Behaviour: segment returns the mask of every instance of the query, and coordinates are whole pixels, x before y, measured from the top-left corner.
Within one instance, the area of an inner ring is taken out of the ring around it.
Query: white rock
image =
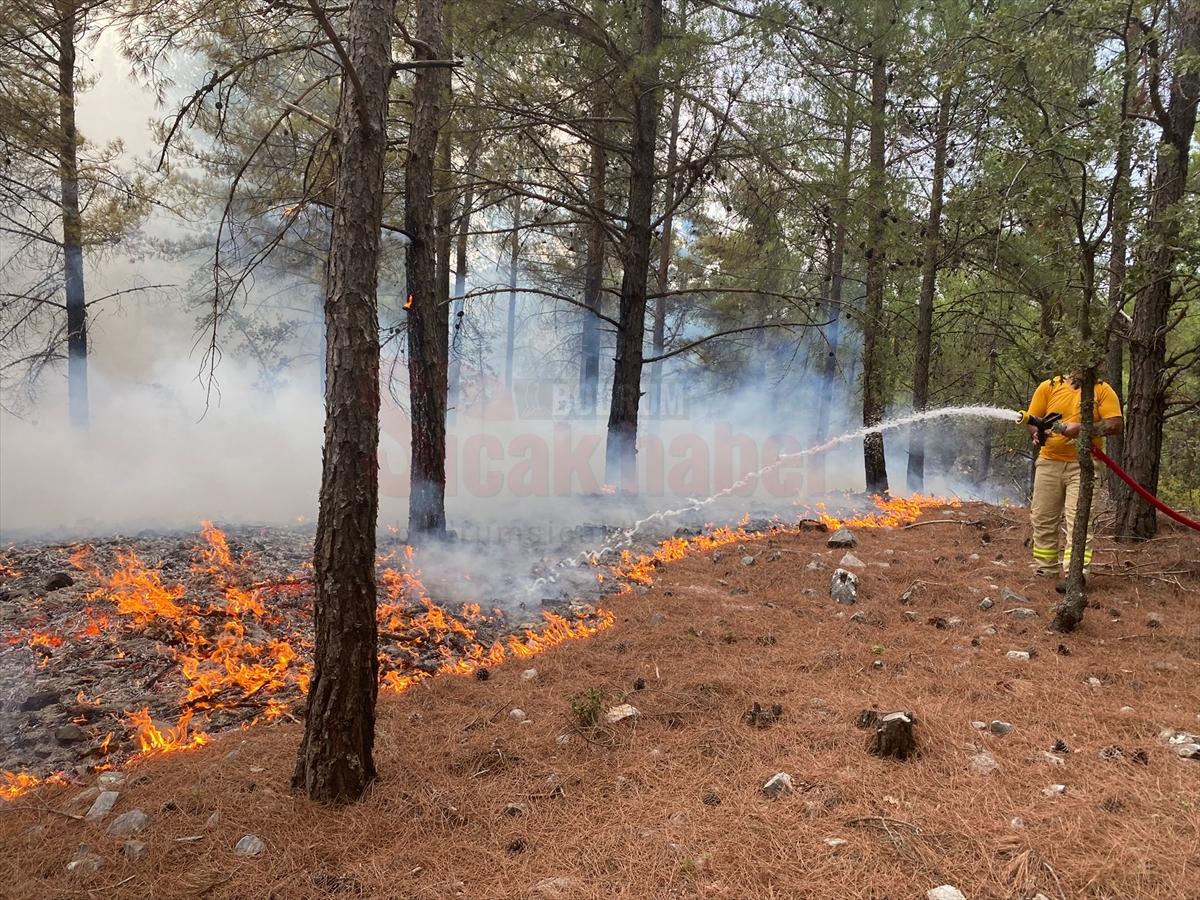
[[[1039,758],[1046,763],[1056,767],[1061,767],[1065,765],[1064,760],[1059,756],[1049,751],[1041,750],[1043,751],[1039,751]]]
[[[983,776],[987,776],[1000,767],[995,755],[987,751],[982,751],[975,754],[971,758],[971,768],[974,773]]]
[[[1031,659],[1030,655],[1027,651],[1009,650],[1006,655],[1009,660],[1018,661],[1027,661]]]
[[[143,811],[135,809],[125,812],[113,819],[107,829],[108,834],[116,836],[127,836],[139,833],[148,825],[149,818]]]
[[[1100,687],[1103,683],[1097,678],[1093,676],[1087,679],[1087,684],[1092,687]]]
[[[847,840],[839,838],[827,838],[823,842],[832,849],[837,849],[846,846],[849,842]]]
[[[510,719],[516,722],[524,722],[527,718],[527,717],[524,711],[518,708],[513,708],[508,715]]]
[[[1010,828],[1017,830],[1025,828],[1025,821],[1020,817],[1013,817],[1009,823]]]
[[[97,797],[85,815],[85,819],[89,821],[96,821],[103,818],[111,811],[118,799],[119,793],[115,791],[103,791]]]
[[[1133,714],[1136,710],[1130,706],[1123,706],[1120,710],[1121,713],[1126,715]]]
[[[780,772],[771,777],[761,788],[762,792],[767,796],[774,799],[792,792],[793,788],[793,783],[790,774],[784,772]]]
[[[1067,786],[1063,784],[1052,784],[1042,789],[1042,794],[1047,797],[1054,798],[1064,796],[1067,790]]]
[[[1200,761],[1200,743],[1186,743],[1175,746],[1175,753],[1182,759],[1196,761]]]
[[[987,728],[987,723],[980,721],[972,721],[970,724],[974,729],[979,730],[983,730]]]
[[[989,597],[984,597],[979,604],[979,608],[986,611],[994,607],[994,601]]]
[[[846,567],[857,568],[865,568],[866,564],[852,553],[847,552],[839,561],[839,565]]]
[[[746,567],[753,566],[756,561],[754,556],[747,555],[742,557],[741,561],[741,565]]]
[[[246,857],[256,857],[264,854],[267,848],[264,842],[258,836],[251,834],[247,834],[238,841],[234,849],[235,855]]]
[[[941,885],[927,891],[926,896],[927,900],[966,900],[965,896],[960,890],[953,886],[949,885]]]
[[[221,815],[220,811],[214,811],[208,818],[206,821],[206,828],[216,828],[219,824],[221,820]]]
[[[118,771],[107,771],[100,774],[97,780],[97,784],[102,790],[106,790],[123,786],[126,782],[128,777],[127,773]]]
[[[1005,613],[1014,619],[1027,620],[1038,617],[1036,610],[1026,607],[1017,607],[1006,610]]]
[[[639,710],[630,704],[621,704],[608,709],[605,714],[605,721],[609,724],[616,724],[624,720],[637,718],[640,714]]]
[[[531,668],[524,670],[521,674],[521,679],[527,681],[535,680],[538,676],[538,670],[535,668]]]
[[[101,868],[103,861],[98,855],[94,854],[87,845],[81,844],[72,860],[67,863],[66,869],[69,874],[83,876],[94,874]]]
[[[832,575],[831,582],[830,595],[837,603],[845,605],[852,605],[857,602],[859,581],[857,575],[843,568],[837,568]]]

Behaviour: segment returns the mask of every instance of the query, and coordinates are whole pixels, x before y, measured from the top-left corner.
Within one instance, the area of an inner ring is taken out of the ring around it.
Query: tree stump
[[[914,734],[915,718],[912,713],[899,711],[880,716],[868,749],[871,754],[884,758],[892,758],[904,760],[917,751]]]

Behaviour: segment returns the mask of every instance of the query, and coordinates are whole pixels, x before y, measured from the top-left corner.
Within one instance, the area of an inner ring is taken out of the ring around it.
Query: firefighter
[[[1081,371],[1043,381],[1036,389],[1028,410],[1030,415],[1040,418],[1057,412],[1062,417],[1040,446],[1038,428],[1029,425],[1034,446],[1039,448],[1031,503],[1032,547],[1034,563],[1039,575],[1056,576],[1061,571],[1065,579],[1071,560],[1071,545],[1079,492],[1080,471],[1075,440],[1081,431]],[[1095,386],[1094,397],[1095,445],[1102,447],[1104,436],[1121,434],[1123,424],[1120,400],[1110,385],[1100,380]],[[1092,535],[1090,526],[1084,557],[1085,575],[1090,564]],[[1058,593],[1065,593],[1066,583],[1064,579],[1055,586]],[[1066,543],[1061,540],[1061,526],[1065,518]]]

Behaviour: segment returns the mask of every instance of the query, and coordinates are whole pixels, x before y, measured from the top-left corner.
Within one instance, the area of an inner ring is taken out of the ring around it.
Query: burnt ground
[[[6,895],[135,897],[626,898],[910,898],[951,883],[971,898],[1200,898],[1200,762],[1181,759],[1162,731],[1200,731],[1200,543],[1192,532],[1168,532],[1136,549],[1100,542],[1090,608],[1078,633],[1065,637],[1045,630],[1054,586],[1029,574],[1022,511],[971,505],[950,516],[932,510],[923,520],[954,519],[904,530],[858,531],[862,586],[855,607],[829,600],[829,575],[844,551],[827,549],[821,532],[784,533],[687,557],[655,570],[653,587],[606,600],[617,624],[599,634],[491,670],[491,678],[440,676],[380,701],[376,761],[382,776],[363,803],[344,810],[316,806],[288,791],[300,725],[278,724],[218,735],[204,748],[143,759],[128,770],[113,812],[98,822],[81,819],[96,795],[95,775],[69,787],[46,786],[0,807],[0,882]],[[874,758],[856,721],[867,707],[914,713],[918,754],[904,762]],[[132,809],[146,813],[143,857],[130,861],[106,826]],[[598,700],[602,709],[628,702],[641,714],[613,725],[580,726],[577,720]],[[782,716],[757,728],[743,718],[753,702],[782,705]],[[789,772],[795,789],[772,801],[760,787],[775,773]],[[249,833],[267,846],[260,857],[238,857],[233,847]],[[1013,725],[1005,735],[974,726],[996,720]],[[77,857],[98,862],[69,874],[65,865]],[[1026,606],[1039,614],[1022,620],[1007,611]],[[1004,599],[1005,588],[1030,601]]]

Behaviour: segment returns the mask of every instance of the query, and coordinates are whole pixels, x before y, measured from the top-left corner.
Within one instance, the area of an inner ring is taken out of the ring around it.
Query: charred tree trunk
[[[1200,67],[1180,64],[1180,58],[1200,52],[1200,1],[1188,0],[1179,6],[1176,74],[1172,83],[1168,109],[1156,102],[1162,134],[1157,148],[1155,177],[1150,203],[1143,268],[1147,282],[1136,297],[1129,347],[1129,391],[1123,447],[1123,468],[1146,489],[1157,495],[1166,407],[1166,334],[1172,302],[1172,285],[1181,225],[1180,206],[1187,180],[1190,144],[1197,117],[1197,102],[1200,97]],[[1157,532],[1155,508],[1131,491],[1121,495],[1117,511],[1116,536],[1122,540],[1148,539]],[[1157,84],[1153,84],[1151,93],[1157,98]]]
[[[77,7],[75,0],[69,0],[59,7],[58,43],[59,148],[66,318],[67,323],[68,375],[68,404],[70,423],[77,428],[85,428],[89,425],[87,315],[85,297],[78,164],[78,139],[75,116],[75,78]]]
[[[883,296],[886,267],[885,240],[887,211],[885,196],[885,147],[884,136],[887,86],[886,65],[880,41],[882,29],[877,25],[871,53],[871,105],[867,212],[869,216],[866,253],[866,299],[863,320],[863,426],[873,426],[882,422],[885,405],[884,386]],[[889,490],[883,435],[877,432],[864,437],[864,458],[866,489],[868,493],[883,494]]]
[[[413,107],[405,175],[405,229],[411,240],[406,250],[406,280],[409,294],[408,335],[411,424],[411,478],[409,540],[445,536],[445,439],[448,386],[448,304],[439,302],[435,216],[434,168],[449,72],[444,67],[424,67],[414,70]],[[440,59],[443,55],[443,0],[417,0],[417,59]]]
[[[918,308],[918,320],[913,389],[913,407],[915,412],[923,412],[928,408],[930,365],[933,323],[933,312],[940,253],[940,236],[951,102],[951,89],[945,86],[940,94],[935,138],[930,207],[926,227],[921,287]],[[911,429],[907,473],[907,485],[910,492],[924,491],[925,439],[925,426],[919,422]]]
[[[651,236],[651,216],[655,176],[655,147],[659,106],[659,49],[662,41],[663,13],[662,0],[642,0],[640,52],[633,58],[630,101],[633,129],[631,152],[628,206],[621,255],[623,268],[612,397],[607,428],[606,459],[606,481],[611,484],[620,483],[626,491],[636,491],[636,442],[641,391],[641,378]]]
[[[353,0],[349,9],[347,51],[353,73],[343,72],[336,128],[337,157],[326,305],[327,360],[326,417],[319,515],[314,551],[315,613],[314,665],[306,703],[306,724],[292,785],[317,801],[348,802],[358,800],[376,773],[372,757],[378,677],[375,565],[378,494],[379,388],[379,345],[377,283],[386,138],[385,121],[390,77],[393,0]]]
[[[514,206],[512,228],[510,236],[509,287],[507,318],[505,366],[505,386],[511,391],[513,383],[513,375],[516,323],[517,291],[521,208],[519,199],[517,199]]]
[[[673,249],[673,231],[677,176],[675,170],[678,159],[678,142],[682,95],[676,90],[672,96],[667,147],[666,170],[668,174],[665,185],[664,206],[664,217],[662,222],[656,285],[657,295],[654,306],[652,341],[652,357],[662,357],[665,347],[665,331],[667,311],[667,300],[665,296],[668,286],[669,270]],[[651,416],[661,416],[662,360],[658,359],[651,366],[649,395]],[[687,0],[680,0],[678,11],[680,32],[686,29],[687,15]]]

